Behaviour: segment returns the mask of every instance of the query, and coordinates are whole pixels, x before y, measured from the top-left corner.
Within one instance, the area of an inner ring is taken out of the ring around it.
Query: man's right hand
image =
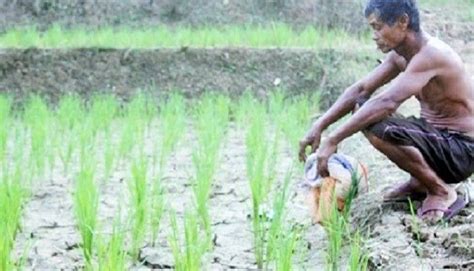
[[[311,153],[315,152],[318,148],[321,140],[321,132],[320,130],[313,127],[307,134],[299,143],[300,147],[299,152],[299,159],[301,162],[305,162],[307,157],[306,152],[306,148],[311,145]]]

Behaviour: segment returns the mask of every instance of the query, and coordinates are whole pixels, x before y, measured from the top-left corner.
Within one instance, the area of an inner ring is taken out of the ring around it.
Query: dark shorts
[[[382,121],[369,126],[366,131],[370,132],[380,139],[397,145],[410,146],[416,147],[422,154],[428,164],[438,175],[442,179],[447,183],[457,183],[466,179],[474,173],[474,139],[459,133],[454,132],[446,129],[438,129],[426,122],[426,120],[413,117],[406,118],[396,117],[388,117]]]

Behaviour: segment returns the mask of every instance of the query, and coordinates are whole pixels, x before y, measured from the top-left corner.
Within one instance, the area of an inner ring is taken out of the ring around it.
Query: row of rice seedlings
[[[48,48],[80,48],[89,47],[112,48],[145,48],[190,46],[195,47],[255,47],[259,48],[276,47],[337,48],[352,48],[371,45],[370,37],[367,33],[357,35],[341,30],[334,29],[332,30],[317,28],[310,26],[296,32],[290,25],[281,24],[274,24],[267,26],[237,26],[190,28],[186,27],[169,27],[161,26],[147,29],[119,28],[104,28],[94,31],[79,28],[73,29],[64,29],[57,25],[43,32],[38,32],[34,27],[11,29],[0,35],[0,48],[27,48],[31,47]]]
[[[229,109],[230,101],[227,97],[221,96],[213,96],[209,95],[202,98],[196,108],[196,116],[195,127],[198,143],[193,154],[193,161],[196,171],[194,194],[196,202],[197,210],[208,237],[209,245],[211,242],[211,223],[208,211],[208,202],[212,186],[212,182],[216,168],[218,156],[222,140],[226,132],[229,119]]]
[[[154,146],[154,151],[152,155],[153,160],[152,163],[154,176],[150,198],[150,229],[152,233],[152,244],[155,245],[161,222],[164,213],[166,201],[164,194],[164,189],[162,181],[165,166],[167,163],[168,159],[184,132],[186,121],[186,111],[184,99],[181,95],[176,94],[172,94],[166,101],[161,104],[159,117],[161,125],[160,129],[161,135],[161,140],[156,142]]]
[[[265,219],[261,214],[263,210],[262,206],[266,199],[273,183],[275,175],[276,156],[275,149],[275,144],[276,140],[268,140],[266,133],[267,117],[265,109],[261,104],[257,104],[251,111],[252,115],[246,137],[247,159],[247,174],[249,181],[252,197],[252,223],[254,238],[254,251],[258,268],[262,268],[265,261],[265,239],[266,233],[265,224]]]
[[[86,264],[86,269],[91,269],[92,265],[93,251],[97,225],[97,217],[99,198],[99,192],[95,182],[95,169],[93,163],[94,163],[91,159],[83,158],[79,172],[76,179],[74,199],[74,208],[77,221],[77,225],[82,239],[82,249]]]
[[[340,259],[345,239],[347,239],[350,243],[349,247],[351,249],[349,261],[349,266],[350,270],[367,270],[368,259],[367,255],[362,250],[363,242],[360,236],[359,232],[353,233],[348,220],[349,214],[353,200],[357,195],[359,179],[357,172],[355,172],[352,177],[352,183],[345,201],[343,213],[339,213],[334,195],[331,201],[326,204],[331,204],[329,218],[322,223],[327,233],[328,239],[328,247],[326,253],[326,269],[335,271],[340,269]]]
[[[3,171],[2,178],[0,181],[0,270],[11,270],[15,269],[15,260],[11,258],[11,253],[13,249],[16,235],[20,225],[22,206],[27,198],[27,191],[22,181],[24,177],[22,174],[22,168],[20,165],[16,165],[12,173],[6,166]]]
[[[171,233],[168,239],[169,244],[171,248],[175,264],[174,269],[178,271],[195,271],[202,270],[202,259],[209,246],[205,232],[201,230],[199,221],[200,219],[199,214],[191,211],[186,211],[183,218],[183,225],[182,229],[184,232],[184,240],[181,240],[180,236],[182,236],[179,228],[174,210],[170,210],[170,215]]]
[[[148,163],[143,155],[133,162],[131,169],[131,178],[128,183],[128,186],[131,197],[131,212],[132,216],[131,219],[132,223],[131,230],[131,255],[134,260],[138,259],[140,249],[145,238],[147,222],[148,197],[147,180]]]

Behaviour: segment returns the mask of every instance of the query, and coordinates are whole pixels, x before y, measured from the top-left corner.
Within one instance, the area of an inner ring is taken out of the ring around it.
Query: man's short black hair
[[[375,14],[379,19],[385,23],[391,26],[402,16],[405,14],[407,14],[409,18],[409,23],[408,28],[416,32],[420,32],[420,26],[419,11],[417,5],[416,0],[369,0],[366,6],[365,11],[365,16],[368,17],[372,14]]]

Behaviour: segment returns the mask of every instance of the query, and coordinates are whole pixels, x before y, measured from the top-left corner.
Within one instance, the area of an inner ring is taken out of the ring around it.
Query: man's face
[[[377,46],[383,53],[387,53],[396,48],[397,48],[404,38],[404,30],[401,26],[399,22],[394,23],[392,27],[380,20],[378,16],[373,13],[367,18],[369,24],[374,32],[372,37],[375,42]]]

